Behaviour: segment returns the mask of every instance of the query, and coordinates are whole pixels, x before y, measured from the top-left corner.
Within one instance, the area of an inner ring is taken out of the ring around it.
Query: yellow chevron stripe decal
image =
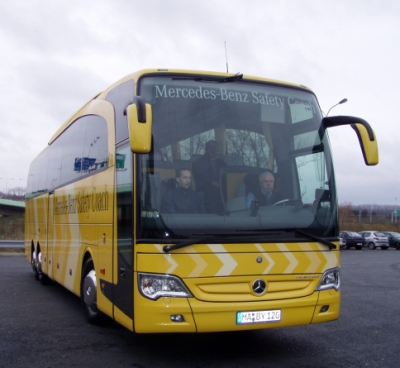
[[[286,274],[291,274],[296,266],[297,266],[299,262],[298,261],[294,256],[292,252],[289,251],[289,250],[284,243],[281,243],[277,244],[283,255],[288,259],[289,263],[288,267],[281,273]]]
[[[214,275],[217,276],[224,276],[232,274],[233,270],[235,269],[238,264],[230,254],[226,252],[226,250],[221,244],[211,245],[210,247],[223,264],[223,265],[219,271]]]
[[[140,251],[137,255],[137,263],[138,271],[143,272],[166,273],[178,275],[183,278],[240,276],[247,275],[277,275],[310,274],[321,273],[328,269],[339,266],[339,251],[328,250],[325,246],[314,243],[283,243],[265,244],[255,243],[253,244],[238,244],[234,245],[220,244],[204,244],[192,246],[168,253],[164,253],[161,244],[145,246],[152,253],[144,252],[145,245],[138,245]]]
[[[262,255],[266,260],[268,263],[267,267],[265,269],[262,273],[263,274],[268,274],[270,270],[271,270],[275,263],[273,259],[267,254],[269,253],[262,253]],[[264,252],[263,248],[262,247],[260,244],[255,244],[255,246],[261,251],[259,252]]]
[[[207,266],[207,262],[198,254],[189,254],[189,255],[196,264],[196,266],[193,270],[188,276],[188,277],[192,278],[200,276]]]
[[[160,252],[164,257],[166,261],[166,262],[170,264],[170,266],[166,271],[165,273],[169,274],[173,274],[176,269],[178,266],[178,264],[171,255],[170,253],[164,253],[160,244],[155,244],[155,245]]]

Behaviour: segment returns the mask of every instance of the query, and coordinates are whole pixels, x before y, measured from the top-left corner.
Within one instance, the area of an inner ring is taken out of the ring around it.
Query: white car
[[[365,231],[359,232],[360,235],[365,238],[367,246],[372,250],[376,248],[376,247],[380,247],[383,250],[387,250],[389,247],[389,241],[387,237],[383,232],[370,230],[372,231]]]

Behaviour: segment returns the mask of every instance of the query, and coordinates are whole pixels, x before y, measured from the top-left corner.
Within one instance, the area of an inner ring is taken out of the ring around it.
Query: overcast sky
[[[226,71],[225,40],[227,44],[229,71],[305,84],[314,91],[324,112],[345,97],[349,101],[332,109],[330,115],[351,115],[364,118],[372,125],[378,138],[380,153],[380,164],[373,167],[365,166],[355,133],[349,126],[333,128],[329,131],[336,172],[336,180],[340,203],[365,204],[400,204],[400,183],[398,153],[400,149],[397,111],[400,105],[400,2],[377,0],[273,0],[202,0],[73,0],[65,1],[43,0],[0,1],[0,154],[0,190],[20,186],[25,187],[30,162],[45,146],[56,129],[80,107],[96,94],[127,74],[145,68],[173,68]]]

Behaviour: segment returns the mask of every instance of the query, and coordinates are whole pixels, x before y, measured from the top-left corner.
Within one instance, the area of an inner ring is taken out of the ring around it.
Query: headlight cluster
[[[193,297],[189,291],[184,284],[178,277],[169,275],[164,275],[139,273],[138,276],[139,286],[139,290],[142,295],[150,299],[155,300],[161,297]]]
[[[334,289],[338,291],[340,287],[340,269],[338,268],[334,268],[336,269],[331,269],[326,271],[323,275],[320,281],[316,290],[319,291],[330,289],[334,288]]]

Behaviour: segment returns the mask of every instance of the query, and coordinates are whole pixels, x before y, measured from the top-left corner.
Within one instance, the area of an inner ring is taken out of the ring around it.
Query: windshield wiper
[[[336,249],[336,245],[333,243],[327,240],[314,235],[310,234],[299,229],[294,229],[295,232],[299,234],[303,235],[313,240],[315,240],[323,244],[328,246],[330,250],[335,249]]]
[[[166,245],[163,247],[163,251],[166,253],[167,253],[173,250],[183,248],[194,244],[198,244],[206,241],[209,239],[190,239],[190,240],[183,242],[177,243],[173,245]]]
[[[289,232],[294,232],[303,235],[312,240],[314,240],[328,246],[330,250],[335,249],[336,249],[336,245],[329,241],[320,237],[310,234],[302,230],[298,229],[283,229],[280,231]],[[266,234],[277,234],[275,230],[275,232],[268,230],[261,229],[257,230],[258,229],[253,229],[251,230],[247,230],[248,231],[253,231],[266,232]],[[242,230],[242,231],[246,231],[246,230]]]
[[[213,237],[204,237],[208,234],[192,234],[195,235],[202,235],[203,238],[191,239],[177,243],[173,245],[165,245],[162,250],[166,253],[173,250],[183,248],[191,245],[203,243],[212,243],[224,239],[231,238],[237,241],[249,239],[249,236],[253,236],[257,238],[251,238],[252,241],[257,240],[265,240],[265,236],[261,235],[258,233],[250,234],[246,233],[244,237],[239,236],[231,233],[225,234],[209,234]]]

